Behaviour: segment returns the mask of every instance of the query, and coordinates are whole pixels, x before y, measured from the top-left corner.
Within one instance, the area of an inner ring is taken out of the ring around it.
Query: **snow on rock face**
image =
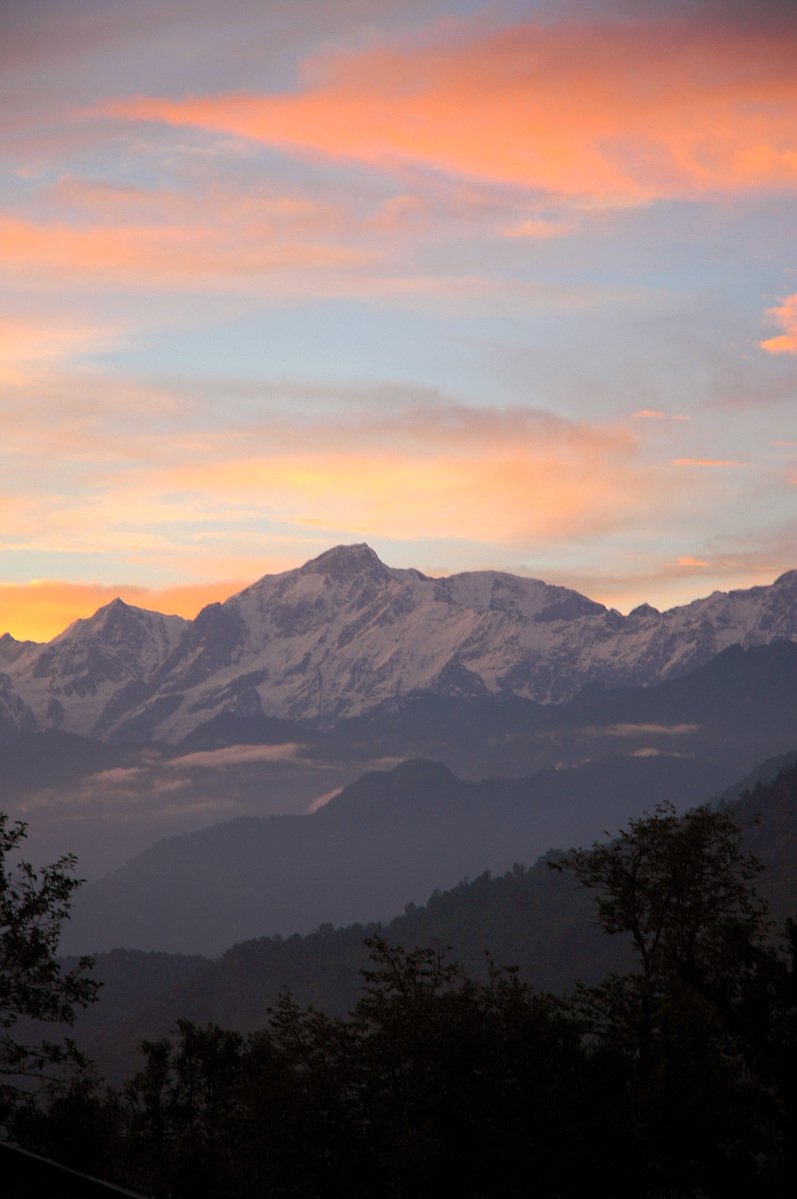
[[[14,662],[23,654],[33,649],[38,648],[39,643],[31,641],[18,641],[8,633],[4,633],[0,638],[0,665],[7,666]]]
[[[7,674],[0,673],[0,743],[14,740],[20,733],[34,730],[36,723],[32,713],[19,696],[14,688],[12,681]]]
[[[510,692],[540,701],[567,700],[589,682],[651,684],[698,666],[731,644],[754,645],[783,636],[797,639],[797,571],[768,588],[715,596],[663,614],[647,607],[626,618],[571,590],[498,572],[472,572],[432,580],[415,570],[391,570],[365,545],[332,549],[297,570],[266,577],[229,600],[201,613],[142,704],[116,722],[118,732],[132,719],[166,740],[180,739],[199,723],[223,711],[267,714],[329,725],[415,691],[430,690],[452,695]]]
[[[499,572],[467,572],[437,581],[438,595],[442,599],[479,612],[503,612],[516,614],[537,621],[569,620],[584,615],[594,615],[606,611],[605,607],[590,600],[576,592],[529,578],[522,578]]]
[[[48,645],[29,648],[7,667],[24,708],[32,710],[40,727],[56,726],[85,733],[178,739],[222,712],[307,720],[326,725],[422,690],[461,696],[508,692],[546,703],[567,700],[589,683],[648,685],[696,668],[733,643],[748,647],[782,638],[797,640],[797,571],[788,572],[771,586],[714,595],[664,613],[643,604],[627,618],[571,590],[498,572],[469,572],[441,579],[387,567],[367,545],[334,548],[296,570],[265,577],[222,604],[209,605],[191,622],[134,609],[116,600],[87,621],[79,621]]]
[[[34,646],[16,659],[9,669],[17,692],[32,711],[39,728],[56,727],[86,735],[93,733],[106,707],[126,688],[149,679],[174,648],[182,631],[190,623],[179,616],[166,616],[129,606],[118,598],[97,611],[91,618],[78,620],[50,643]]]

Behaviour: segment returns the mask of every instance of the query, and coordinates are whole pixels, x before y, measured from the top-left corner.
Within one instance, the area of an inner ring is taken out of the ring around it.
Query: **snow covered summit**
[[[643,604],[626,618],[570,589],[492,570],[431,579],[417,570],[388,568],[368,545],[337,546],[299,568],[263,578],[222,604],[210,604],[192,621],[151,613],[113,601],[89,620],[78,621],[48,645],[30,647],[3,664],[22,706],[40,729],[55,726],[89,735],[178,740],[221,712],[282,717],[326,726],[422,691],[466,697],[507,692],[545,703],[570,698],[589,683],[648,685],[695,668],[734,643],[749,647],[782,638],[797,640],[797,571],[788,572],[770,586],[713,595],[664,613]]]

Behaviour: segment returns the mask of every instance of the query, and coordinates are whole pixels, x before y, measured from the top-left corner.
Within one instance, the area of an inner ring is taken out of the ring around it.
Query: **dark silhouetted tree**
[[[72,1024],[77,1006],[85,1006],[95,999],[99,985],[87,976],[93,961],[84,956],[72,970],[64,970],[56,958],[62,922],[68,917],[73,892],[81,883],[72,875],[77,860],[69,854],[37,872],[26,860],[17,860],[27,827],[0,812],[0,1125],[7,1124],[21,1101],[30,1094],[32,1082],[45,1080],[54,1069],[68,1062],[80,1062],[80,1057],[70,1040],[51,1041],[40,1036],[39,1023]]]
[[[560,864],[572,869],[583,885],[595,891],[600,922],[608,933],[629,936],[639,968],[623,976],[611,975],[599,986],[579,987],[574,998],[586,1034],[598,1048],[620,1054],[627,1068],[627,1159],[639,1194],[707,1195],[777,1193],[766,1166],[778,1162],[782,1149],[778,1105],[765,1052],[784,993],[786,965],[774,946],[767,906],[755,888],[761,864],[743,848],[743,833],[732,811],[700,807],[681,817],[666,803],[628,825],[614,841],[573,853]]]

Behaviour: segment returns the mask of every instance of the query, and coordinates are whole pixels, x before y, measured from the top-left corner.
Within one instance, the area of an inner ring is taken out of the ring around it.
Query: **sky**
[[[624,612],[644,601],[665,609],[720,589],[767,584],[797,563],[797,10],[787,3],[336,0],[4,0],[0,25],[0,629],[42,641],[112,598],[189,616],[267,573],[293,568],[336,544],[367,541],[388,564],[436,574],[498,568],[573,587]]]

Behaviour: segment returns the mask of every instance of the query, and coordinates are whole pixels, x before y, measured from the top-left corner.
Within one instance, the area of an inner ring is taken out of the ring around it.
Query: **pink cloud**
[[[759,346],[768,353],[775,355],[785,354],[792,355],[797,354],[797,292],[783,298],[782,302],[777,306],[767,310],[766,315],[778,324],[784,330],[782,334],[759,342]]]
[[[684,414],[670,414],[662,410],[642,409],[631,413],[632,419],[639,420],[671,421],[686,422],[691,418]]]
[[[501,233],[504,237],[514,239],[545,240],[569,236],[577,232],[579,227],[577,223],[572,221],[537,218],[530,218],[502,228]]]
[[[22,386],[39,376],[41,370],[63,362],[81,358],[118,347],[124,340],[123,329],[110,323],[83,321],[67,318],[0,315],[0,382]]]
[[[126,283],[171,283],[218,286],[223,280],[298,271],[341,270],[364,264],[371,256],[365,251],[331,243],[284,239],[263,228],[260,238],[251,226],[241,229],[233,222],[220,226],[213,224],[185,224],[76,227],[64,224],[40,224],[8,217],[0,219],[0,264],[7,269],[36,270],[87,278],[118,279]]]
[[[171,100],[144,96],[103,104],[102,112],[122,119],[199,127],[290,149],[364,161],[382,169],[403,162],[426,164],[455,175],[479,177],[622,206],[666,196],[700,196],[721,191],[797,186],[797,32],[766,27],[740,29],[717,22],[684,22],[669,17],[613,23],[563,22],[551,25],[525,24],[480,36],[448,29],[445,44],[433,36],[415,42],[316,58],[306,63],[297,89],[277,94],[230,93]]]

